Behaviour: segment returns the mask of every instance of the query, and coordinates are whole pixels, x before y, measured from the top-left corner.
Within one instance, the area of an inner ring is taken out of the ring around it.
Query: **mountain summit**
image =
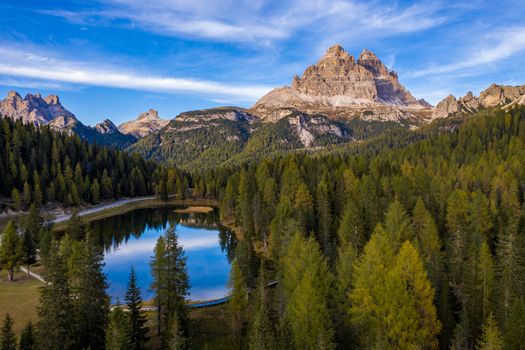
[[[140,138],[146,136],[155,131],[159,130],[168,124],[169,122],[168,120],[164,120],[160,118],[157,111],[151,108],[149,111],[142,113],[138,116],[136,120],[130,121],[124,123],[119,126],[119,130],[124,134],[130,134]]]
[[[290,85],[272,90],[258,101],[252,108],[254,114],[264,116],[271,115],[277,108],[295,108],[307,112],[327,112],[327,108],[335,108],[340,110],[364,106],[373,107],[380,107],[384,106],[406,108],[413,110],[427,109],[430,107],[426,102],[417,100],[399,81],[396,73],[388,69],[374,53],[366,49],[362,51],[357,60],[339,45],[334,45],[327,50],[325,54],[317,63],[306,68],[302,76],[294,76]],[[270,119],[276,119],[273,114]]]

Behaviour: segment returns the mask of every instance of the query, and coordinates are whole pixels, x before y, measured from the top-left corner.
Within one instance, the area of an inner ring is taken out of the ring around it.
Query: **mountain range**
[[[52,95],[43,98],[40,94],[29,94],[23,98],[14,91],[9,92],[7,98],[0,102],[0,114],[38,126],[45,125],[62,132],[76,133],[81,137],[101,145],[116,146],[138,152],[147,157],[174,164],[187,169],[212,167],[225,162],[231,162],[269,154],[273,152],[324,147],[329,145],[361,140],[378,135],[389,129],[399,128],[414,129],[430,123],[436,119],[457,115],[467,115],[483,109],[496,107],[509,108],[517,104],[525,105],[525,86],[502,86],[493,84],[477,97],[470,92],[459,98],[449,95],[434,107],[424,100],[416,98],[400,83],[397,73],[388,69],[374,53],[365,48],[356,59],[340,46],[336,45],[329,48],[318,62],[306,68],[302,75],[293,77],[290,85],[277,88],[269,92],[248,109],[236,107],[224,107],[184,112],[170,120],[161,120],[157,111],[152,109],[139,115],[136,119],[116,126],[108,119],[92,127],[84,125],[60,103],[58,96]]]

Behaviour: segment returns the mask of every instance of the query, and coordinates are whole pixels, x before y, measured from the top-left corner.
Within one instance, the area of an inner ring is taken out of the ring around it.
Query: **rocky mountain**
[[[491,108],[495,107],[508,108],[514,105],[525,105],[525,85],[517,86],[507,86],[492,84],[490,87],[480,93],[479,97],[475,96],[470,91],[464,96],[458,99],[454,96],[450,95],[438,103],[432,114],[432,119],[441,118],[445,118],[454,114],[471,114],[481,109]]]
[[[329,48],[324,56],[315,64],[307,68],[301,77],[294,76],[290,85],[272,90],[264,96],[251,108],[250,112],[261,117],[267,121],[274,121],[287,114],[281,111],[293,108],[308,114],[314,114],[319,113],[331,117],[350,119],[359,118],[366,114],[368,120],[393,121],[400,121],[405,119],[413,123],[422,124],[430,114],[430,106],[425,100],[418,100],[399,82],[397,74],[386,67],[375,54],[368,50],[363,50],[357,60],[340,46],[336,45]]]
[[[185,112],[180,114],[162,129],[140,140],[129,148],[130,151],[136,151],[147,157],[174,164],[187,169],[206,168],[212,167],[225,162],[244,159],[260,154],[267,154],[277,151],[308,148],[347,141],[351,138],[349,130],[344,126],[321,115],[311,117],[296,110],[292,110],[275,123],[268,123],[244,109],[235,107],[222,107],[210,109]]]
[[[0,102],[0,115],[8,117],[14,120],[20,120],[26,124],[32,123],[36,126],[42,126],[47,125],[54,130],[71,134],[75,133],[90,142],[95,142],[101,145],[124,148],[130,145],[136,141],[136,137],[132,135],[123,135],[111,121],[107,119],[103,122],[98,124],[94,127],[86,126],[77,119],[74,114],[62,106],[58,96],[54,95],[50,95],[44,98],[39,94],[27,94],[23,99],[16,91],[10,91],[5,99]]]
[[[170,120],[164,120],[160,118],[157,110],[151,109],[148,111],[140,114],[136,120],[130,121],[122,124],[117,128],[124,134],[128,134],[133,135],[139,138],[145,137],[155,131],[159,130],[168,124]]]

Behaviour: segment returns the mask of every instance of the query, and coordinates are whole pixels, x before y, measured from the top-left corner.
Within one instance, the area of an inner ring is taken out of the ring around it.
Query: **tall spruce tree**
[[[14,324],[13,320],[9,314],[6,315],[3,321],[2,326],[0,330],[0,350],[16,350],[17,348],[16,336],[13,330],[13,324]]]
[[[71,300],[71,296],[65,261],[58,252],[58,242],[53,242],[47,264],[46,284],[40,289],[40,305],[38,309],[37,340],[39,347],[51,350],[67,350],[75,348],[75,315]]]
[[[102,270],[104,265],[102,248],[95,244],[90,233],[88,233],[84,242],[82,242],[83,250],[83,254],[79,259],[78,274],[72,286],[73,297],[72,299],[77,321],[77,325],[76,336],[79,346],[93,349],[103,349],[105,342],[105,331],[107,323],[107,317],[109,313],[109,297],[106,292],[108,285],[106,281],[106,276]]]
[[[36,350],[37,346],[35,336],[35,332],[33,324],[30,320],[24,327],[21,333],[19,343],[18,349],[21,350]]]
[[[184,251],[178,240],[178,236],[175,230],[175,226],[170,226],[166,231],[163,238],[159,238],[155,250],[155,254],[151,262],[152,271],[154,279],[151,287],[156,293],[156,299],[159,327],[163,342],[166,348],[170,339],[170,333],[171,317],[176,314],[181,324],[181,330],[186,337],[187,331],[187,317],[185,305],[185,298],[188,294],[189,282]]]
[[[256,298],[254,307],[255,309],[255,314],[253,317],[252,323],[249,334],[249,350],[270,350],[275,349],[277,345],[275,333],[270,319],[268,307],[268,302],[265,289],[267,283],[265,278],[264,265],[265,264],[261,263],[257,284],[257,290],[255,298]]]
[[[147,334],[149,330],[146,324],[147,320],[146,315],[141,309],[143,304],[140,290],[138,286],[134,267],[132,265],[128,282],[127,291],[125,297],[125,301],[128,308],[129,316],[130,331],[131,345],[130,349],[141,350],[145,348],[145,345],[149,338]]]
[[[229,295],[228,307],[231,320],[231,333],[235,348],[240,349],[241,347],[243,324],[245,320],[246,310],[248,303],[248,298],[246,282],[241,269],[237,260],[234,260],[231,266],[229,285],[230,290]]]

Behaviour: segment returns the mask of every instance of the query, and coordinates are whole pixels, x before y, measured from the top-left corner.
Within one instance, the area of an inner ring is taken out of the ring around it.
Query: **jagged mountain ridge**
[[[271,91],[254,104],[250,111],[268,121],[275,121],[281,117],[283,109],[295,108],[305,113],[311,114],[320,113],[332,117],[351,119],[361,117],[365,109],[369,120],[374,120],[375,110],[379,111],[377,120],[399,121],[405,119],[422,125],[430,114],[430,106],[426,101],[417,99],[399,82],[397,74],[387,68],[375,54],[368,50],[363,50],[357,60],[338,44],[329,48],[321,59],[315,64],[308,67],[301,77],[294,76],[291,85],[275,89]],[[390,111],[392,116],[388,117],[386,111]]]
[[[147,157],[175,164],[184,168],[207,167],[215,166],[233,159],[247,158],[254,154],[267,154],[275,151],[314,147],[351,140],[350,132],[343,126],[323,116],[310,116],[297,111],[293,111],[275,123],[265,123],[258,117],[253,115],[244,109],[235,107],[221,107],[209,109],[185,112],[180,114],[160,130],[140,140],[129,148],[130,151],[136,151]]]
[[[54,130],[71,134],[75,133],[90,142],[95,142],[101,145],[124,148],[130,145],[136,141],[136,136],[122,134],[114,124],[108,119],[101,123],[95,125],[95,127],[86,126],[77,119],[74,114],[65,108],[61,103],[58,95],[50,95],[44,98],[39,93],[33,94],[28,94],[23,98],[15,91],[9,91],[7,97],[2,101],[0,101],[0,115],[10,118],[14,120],[19,120],[26,124],[32,124],[36,126],[42,126],[47,125]]]
[[[469,91],[466,95],[457,99],[454,95],[449,95],[437,104],[432,114],[432,119],[449,117],[454,114],[472,114],[482,109],[498,107],[503,108],[509,108],[515,105],[525,105],[525,85],[517,86],[509,86],[493,84],[486,89],[482,91],[478,97]]]

